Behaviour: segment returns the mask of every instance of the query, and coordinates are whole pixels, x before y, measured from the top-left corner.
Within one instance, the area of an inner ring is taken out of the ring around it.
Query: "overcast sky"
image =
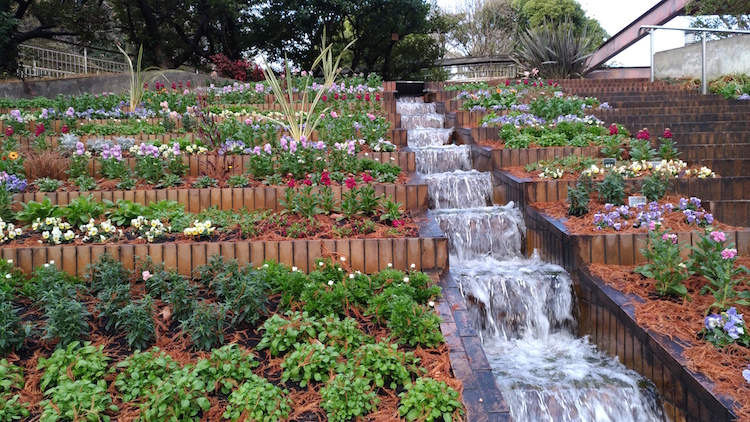
[[[603,0],[578,0],[589,17],[597,19],[605,30],[612,36],[618,32],[659,2],[657,0],[631,0],[625,1]],[[625,66],[649,66],[650,62],[648,38],[645,38],[618,55],[609,62],[617,62]],[[684,46],[684,32],[678,31],[661,30],[656,32],[655,46],[657,51],[661,51]],[[665,26],[676,27],[688,27],[690,20],[684,17],[677,17]],[[460,4],[464,0],[438,0],[438,4],[446,10],[452,10],[456,4]]]

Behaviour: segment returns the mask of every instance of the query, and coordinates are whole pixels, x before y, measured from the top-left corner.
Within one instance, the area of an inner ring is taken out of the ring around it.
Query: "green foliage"
[[[40,358],[37,369],[44,372],[40,382],[40,387],[43,392],[67,381],[80,380],[97,380],[103,378],[108,372],[108,365],[109,359],[103,352],[104,346],[94,346],[89,342],[82,343],[73,342],[66,347],[56,350],[48,359]]]
[[[261,328],[264,332],[261,340],[256,347],[258,350],[269,349],[270,356],[277,356],[282,355],[293,348],[295,344],[307,341],[308,339],[317,338],[318,333],[322,331],[322,324],[314,317],[310,317],[308,313],[288,312],[287,319],[275,314],[268,318]]]
[[[63,184],[63,182],[59,180],[45,177],[46,178],[40,178],[35,180],[32,184],[36,185],[39,192],[56,192]]]
[[[668,172],[658,171],[655,170],[643,179],[641,190],[642,194],[650,201],[657,201],[665,196],[670,187],[671,181],[670,176]]]
[[[44,314],[44,339],[56,340],[58,348],[77,343],[78,340],[88,335],[89,331],[88,318],[91,314],[87,310],[85,305],[77,300],[69,297],[61,296],[67,292],[62,290],[58,290],[53,292],[45,299]]]
[[[601,183],[598,186],[598,190],[599,196],[602,202],[620,206],[624,204],[625,190],[625,182],[622,174],[616,171],[610,171],[605,176]]]
[[[6,293],[8,298],[13,298],[26,281],[23,273],[19,268],[14,265],[12,260],[6,260],[0,259],[0,292]]]
[[[93,263],[86,266],[84,277],[89,284],[89,287],[92,293],[96,293],[104,289],[115,285],[127,283],[132,273],[123,267],[122,262],[113,258],[108,252],[105,252]]]
[[[39,403],[42,410],[40,421],[48,422],[61,421],[80,421],[81,415],[85,415],[85,420],[109,422],[111,417],[104,412],[117,412],[120,408],[111,404],[112,400],[107,391],[107,383],[102,378],[96,381],[87,379],[68,380],[49,389],[44,393],[50,398]]]
[[[128,345],[131,349],[145,349],[155,336],[155,327],[153,317],[153,309],[154,305],[151,297],[147,295],[140,300],[132,302],[121,309],[117,314],[117,321],[114,328],[122,329],[125,332]]]
[[[224,332],[226,313],[226,309],[224,305],[206,302],[205,299],[197,302],[194,306],[192,314],[188,319],[181,320],[181,325],[184,332],[189,335],[192,343],[195,348],[199,350],[210,350],[214,347],[224,342]]]
[[[320,382],[329,380],[329,372],[335,369],[338,373],[344,369],[344,365],[338,362],[340,355],[334,347],[326,346],[319,342],[314,340],[313,341],[304,343],[298,343],[294,345],[294,351],[287,356],[281,365],[283,370],[281,379],[283,383],[291,380],[299,383],[300,387],[304,387],[311,382]]]
[[[206,188],[217,187],[219,182],[215,179],[208,176],[202,176],[197,178],[193,185],[194,188]]]
[[[569,187],[568,190],[567,201],[569,204],[568,214],[574,216],[580,217],[588,213],[589,209],[588,205],[590,200],[590,194],[589,190],[585,185],[579,181],[575,187]]]
[[[286,396],[289,392],[275,386],[266,380],[256,375],[252,374],[247,379],[247,381],[241,384],[238,389],[234,391],[229,395],[227,408],[223,415],[224,419],[229,419],[235,421],[239,420],[243,415],[252,420],[260,422],[271,422],[288,418],[292,403]]]
[[[579,33],[573,22],[566,18],[564,21],[555,23],[545,21],[528,29],[519,35],[519,42],[516,59],[529,69],[535,68],[539,70],[539,76],[548,79],[565,79],[583,77],[586,72],[586,62],[594,45],[585,28]]]
[[[182,177],[171,173],[169,173],[164,175],[160,181],[158,186],[161,187],[167,188],[181,185],[183,182]]]
[[[106,199],[104,202],[107,206],[108,209],[105,214],[112,222],[114,224],[118,226],[130,226],[131,220],[145,214],[146,208],[144,205],[127,200],[119,199],[115,204]]]
[[[669,161],[678,159],[681,154],[674,140],[670,138],[666,139],[661,139],[661,144],[657,154],[660,159]]]
[[[4,353],[18,348],[22,346],[24,341],[28,334],[29,328],[22,326],[18,311],[11,300],[8,293],[0,290],[0,353]]]
[[[229,395],[236,387],[253,378],[252,368],[259,366],[253,354],[242,349],[235,344],[230,344],[213,350],[209,359],[202,359],[198,361],[193,369],[197,376],[202,379],[206,386],[206,392],[220,391],[223,395]]]
[[[167,421],[171,422],[194,421],[200,420],[199,412],[209,410],[211,406],[209,401],[203,394],[207,385],[189,368],[185,368],[173,372],[162,382],[158,384],[152,389],[145,392],[145,400],[141,406],[141,418],[145,421]]]
[[[327,412],[328,421],[339,422],[346,422],[366,415],[376,410],[376,406],[379,401],[375,392],[367,379],[358,377],[351,373],[339,374],[324,387],[320,389],[321,399],[321,408]]]
[[[233,175],[228,178],[227,181],[228,186],[232,188],[241,188],[249,186],[250,182],[247,176],[241,175]]]
[[[656,281],[656,291],[661,296],[665,296],[675,294],[681,297],[687,297],[687,289],[683,283],[691,274],[680,255],[684,244],[678,242],[676,234],[666,232],[660,233],[654,230],[649,232],[649,236],[646,248],[640,249],[644,257],[648,259],[649,263],[634,269],[635,272]]]
[[[391,315],[387,325],[399,343],[404,343],[414,347],[418,346],[427,347],[436,347],[445,341],[440,330],[441,318],[434,310],[418,304],[411,299],[403,296],[399,296],[394,298],[390,307]]]
[[[398,202],[394,202],[392,196],[389,196],[387,200],[383,201],[381,205],[382,207],[382,213],[380,217],[380,221],[384,221],[388,224],[392,224],[394,220],[399,220],[402,215],[401,209],[403,206],[403,204]]]
[[[622,159],[622,155],[625,151],[623,147],[623,143],[624,137],[620,135],[616,135],[614,136],[610,136],[604,137],[603,145],[601,151],[602,155],[603,155],[607,158],[614,158],[618,160]]]
[[[636,161],[652,161],[655,157],[657,152],[653,149],[649,140],[644,139],[638,140],[634,139],[630,141],[630,154],[631,160]]]
[[[180,367],[172,358],[157,347],[156,347],[145,353],[137,350],[128,358],[117,364],[117,367],[120,371],[114,383],[115,387],[122,393],[122,398],[125,403],[145,396],[148,391],[154,387],[161,384],[168,378],[170,374],[180,369]]]
[[[414,356],[413,352],[399,352],[396,345],[381,342],[376,344],[366,344],[357,349],[347,362],[350,372],[366,379],[372,384],[380,388],[387,387],[395,390],[398,386],[403,385],[411,381],[411,373],[417,373],[420,369],[417,365],[419,359]]]
[[[429,422],[442,420],[446,422],[450,422],[457,416],[463,413],[463,407],[459,399],[459,393],[444,382],[435,380],[430,378],[424,378],[420,377],[413,383],[406,385],[406,391],[398,395],[402,398],[399,410],[400,414],[408,421],[414,421],[416,420]]]
[[[9,422],[29,417],[29,412],[26,404],[20,402],[20,394],[16,393],[24,387],[23,372],[21,368],[9,362],[5,359],[0,359],[0,421]]]
[[[285,192],[285,199],[280,202],[280,205],[285,208],[282,212],[288,212],[302,216],[307,218],[324,213],[323,209],[320,206],[320,199],[317,193],[313,191],[312,186],[306,186],[295,192],[293,188],[287,188]]]
[[[85,196],[81,195],[73,200],[63,208],[63,214],[69,223],[75,227],[89,223],[90,219],[96,219],[102,215],[104,211],[104,203],[95,200],[92,195]]]
[[[48,217],[59,217],[62,213],[58,205],[53,205],[48,197],[45,197],[41,203],[34,201],[29,201],[28,203],[22,204],[22,210],[16,214],[16,219],[21,222],[28,224],[30,224],[38,219],[44,220]]]
[[[74,184],[78,187],[80,191],[90,191],[96,189],[97,185],[96,181],[93,177],[86,175],[82,175],[73,179]]]

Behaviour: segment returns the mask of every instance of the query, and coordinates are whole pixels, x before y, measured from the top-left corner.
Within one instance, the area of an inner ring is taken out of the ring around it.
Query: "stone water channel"
[[[541,261],[533,252],[531,258],[525,258],[523,251],[526,230],[522,213],[511,203],[501,206],[493,205],[493,190],[491,174],[472,170],[470,146],[450,145],[452,129],[444,129],[444,116],[435,112],[435,103],[423,103],[421,96],[398,99],[397,112],[401,114],[402,127],[407,129],[409,146],[416,154],[417,171],[427,183],[431,209],[449,240],[450,273],[459,286],[476,328],[481,334],[483,346],[497,382],[515,422],[555,421],[629,422],[666,421],[660,399],[651,384],[635,372],[627,369],[616,359],[598,351],[587,339],[576,336],[575,301],[572,279],[563,268]]]

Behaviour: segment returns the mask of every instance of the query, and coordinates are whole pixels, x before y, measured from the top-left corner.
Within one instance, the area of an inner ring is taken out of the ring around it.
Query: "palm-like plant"
[[[118,43],[117,46],[120,51],[126,58],[130,71],[130,87],[129,91],[130,107],[131,111],[134,111],[140,105],[146,89],[146,84],[152,82],[164,73],[161,71],[149,74],[148,72],[161,69],[154,67],[150,67],[142,71],[142,65],[143,45],[140,46],[137,61],[137,67],[134,67],[133,62],[129,55],[124,51]]]
[[[334,62],[332,45],[326,43],[326,36],[324,31],[321,46],[321,52],[314,62],[312,68],[313,70],[320,66],[324,80],[323,86],[310,102],[307,89],[310,79],[307,79],[304,87],[301,91],[301,110],[297,112],[294,106],[294,90],[293,75],[288,60],[285,60],[284,72],[285,70],[286,94],[280,82],[264,57],[263,59],[264,65],[263,71],[265,79],[271,88],[277,101],[280,105],[283,121],[268,117],[266,119],[287,128],[291,137],[298,142],[303,139],[309,139],[320,122],[320,115],[312,112],[320,100],[326,89],[332,86],[339,71],[339,64],[343,54],[356,40],[352,41],[344,48]]]
[[[514,57],[517,63],[529,69],[535,68],[539,70],[539,76],[549,79],[566,79],[583,77],[586,72],[586,61],[591,55],[592,40],[587,36],[585,27],[581,33],[577,33],[576,27],[570,19],[566,18],[561,24],[557,24],[548,22],[538,27],[528,29],[525,33],[520,34],[518,50]]]

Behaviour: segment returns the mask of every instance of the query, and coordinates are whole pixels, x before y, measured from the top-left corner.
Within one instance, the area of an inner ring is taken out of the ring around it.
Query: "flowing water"
[[[430,205],[437,220],[449,239],[450,271],[460,288],[475,325],[481,333],[484,349],[514,420],[518,422],[548,421],[552,422],[585,421],[597,422],[666,421],[659,397],[642,377],[601,352],[585,338],[577,337],[572,280],[563,268],[543,262],[534,253],[530,259],[524,258],[525,227],[522,214],[512,203],[504,206],[492,206],[492,175],[471,170],[470,148],[450,144],[452,129],[443,129],[443,119],[435,111],[435,105],[422,103],[420,98],[399,99],[397,109],[408,132],[408,145],[415,151],[418,171],[428,185]]]

